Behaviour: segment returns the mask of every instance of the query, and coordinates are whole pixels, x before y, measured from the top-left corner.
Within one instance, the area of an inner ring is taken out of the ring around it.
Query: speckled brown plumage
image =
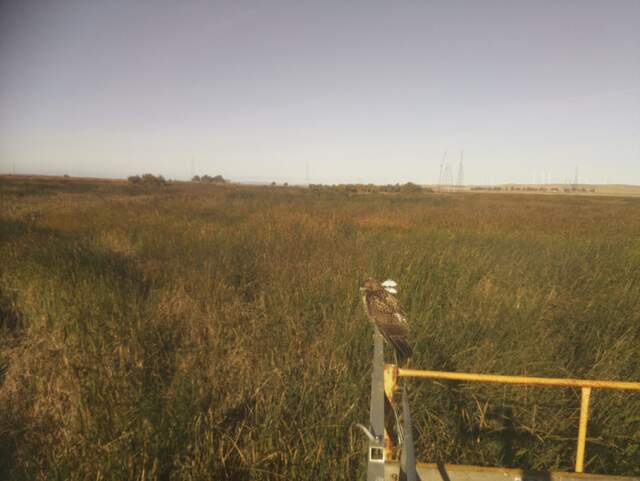
[[[407,341],[409,326],[404,311],[398,301],[392,294],[388,292],[374,279],[368,279],[365,283],[362,289],[362,300],[367,315],[377,328],[384,338],[394,349],[397,354],[399,363],[401,363],[411,356],[412,350]]]

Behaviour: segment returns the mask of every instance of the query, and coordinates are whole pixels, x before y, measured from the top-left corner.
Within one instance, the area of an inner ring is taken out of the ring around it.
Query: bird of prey
[[[374,279],[369,278],[360,289],[364,308],[370,320],[376,327],[388,344],[392,346],[396,354],[399,365],[411,356],[412,350],[407,341],[409,326],[403,310],[396,298],[390,293],[395,291],[395,282],[386,281],[382,285]]]

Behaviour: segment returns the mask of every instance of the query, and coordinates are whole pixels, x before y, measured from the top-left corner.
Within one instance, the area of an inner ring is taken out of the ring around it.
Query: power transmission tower
[[[462,150],[461,149],[460,155],[460,159],[458,167],[457,179],[456,184],[457,187],[463,187],[464,185],[464,174],[463,155],[464,151]]]
[[[443,180],[443,184],[447,187],[445,187],[447,191],[451,191],[453,184],[453,177],[451,165],[447,162],[444,167]]]
[[[577,188],[579,181],[579,168],[576,164],[575,170],[574,181],[574,188]]]
[[[438,186],[442,189],[445,177],[446,165],[447,151],[445,150],[440,166],[439,177],[438,182]]]
[[[309,174],[309,164],[307,160],[305,167],[305,176],[307,185],[311,184],[310,183]]]

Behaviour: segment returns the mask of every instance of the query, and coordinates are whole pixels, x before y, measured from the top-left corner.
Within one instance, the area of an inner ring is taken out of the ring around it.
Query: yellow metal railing
[[[449,372],[421,370],[399,368],[395,365],[385,365],[384,373],[385,381],[385,389],[387,395],[392,394],[396,387],[397,377],[408,377],[432,379],[442,379],[477,382],[485,382],[505,384],[528,385],[563,387],[581,387],[581,401],[580,416],[576,458],[575,471],[579,473],[583,472],[587,429],[589,413],[589,402],[592,389],[611,389],[640,391],[640,382],[631,382],[573,379],[535,377]]]

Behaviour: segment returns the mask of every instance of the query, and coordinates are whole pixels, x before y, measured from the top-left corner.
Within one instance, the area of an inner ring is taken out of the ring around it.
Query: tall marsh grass
[[[112,184],[0,181],[0,478],[19,480],[161,480],[260,479],[343,480],[364,479],[364,440],[352,425],[367,421],[372,333],[359,305],[358,288],[367,276],[396,279],[412,326],[413,368],[640,381],[640,199],[491,194],[351,194],[298,189],[175,184],[158,189]],[[420,460],[544,469],[573,469],[580,393],[572,389],[509,387],[448,382],[410,382],[417,451]],[[595,390],[587,443],[586,471],[614,474],[640,475],[640,393]]]

